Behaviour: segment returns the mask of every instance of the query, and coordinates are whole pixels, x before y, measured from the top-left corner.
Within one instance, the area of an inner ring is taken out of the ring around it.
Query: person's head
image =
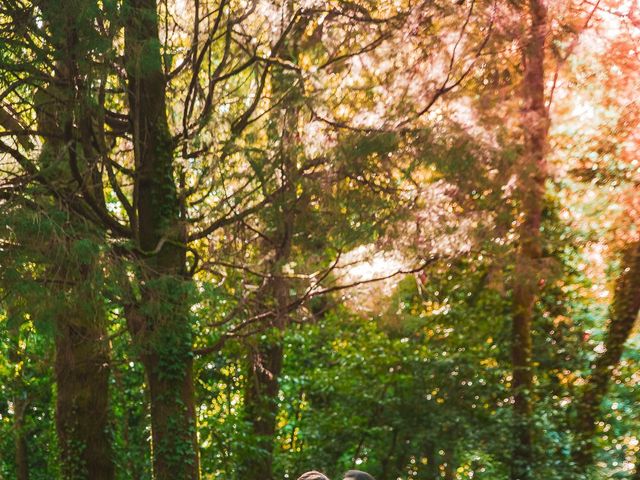
[[[330,480],[325,475],[319,472],[315,471],[310,471],[301,475],[297,480]]]
[[[357,470],[348,470],[344,475],[344,480],[375,480],[375,478],[369,474],[365,472]]]

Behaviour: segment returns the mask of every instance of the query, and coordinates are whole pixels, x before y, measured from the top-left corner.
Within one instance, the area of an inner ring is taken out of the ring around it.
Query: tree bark
[[[614,369],[619,365],[625,344],[631,333],[640,309],[640,240],[628,247],[623,256],[622,271],[616,282],[614,295],[610,310],[610,321],[605,342],[605,351],[596,360],[578,404],[573,455],[573,460],[580,474],[585,474],[593,464],[593,450],[596,431],[596,424],[600,414],[600,406],[610,384]]]
[[[512,386],[514,419],[513,424],[514,444],[510,480],[528,480],[532,478],[533,447],[532,402],[533,380],[531,359],[532,351],[532,339],[531,334],[534,306],[538,295],[542,254],[541,224],[547,172],[545,157],[547,141],[548,121],[544,90],[544,70],[545,40],[547,32],[547,10],[544,0],[530,0],[528,5],[530,22],[528,34],[522,45],[522,59],[524,67],[522,125],[524,136],[524,151],[519,167],[520,220],[518,253],[515,268],[511,353],[513,373]]]
[[[27,443],[24,420],[27,402],[21,395],[17,395],[14,399],[14,404],[15,414],[14,418],[15,440],[15,450],[16,476],[16,480],[29,480],[29,474],[28,449]]]
[[[55,371],[57,387],[56,422],[61,460],[62,477],[66,480],[113,480],[115,475],[109,430],[108,404],[109,352],[104,313],[98,305],[93,310],[93,315],[83,307],[76,305],[69,305],[69,309],[58,317],[56,328],[56,348]]]
[[[157,480],[194,480],[199,478],[199,461],[196,434],[195,400],[193,383],[192,332],[189,313],[188,292],[190,285],[186,271],[186,235],[178,199],[174,177],[173,144],[168,125],[166,107],[166,82],[161,61],[157,7],[154,0],[128,0],[123,7],[126,18],[125,29],[125,62],[127,74],[130,115],[132,122],[137,178],[134,194],[134,203],[137,207],[137,241],[140,251],[139,281],[141,294],[128,321],[144,365],[150,391],[154,475]]]

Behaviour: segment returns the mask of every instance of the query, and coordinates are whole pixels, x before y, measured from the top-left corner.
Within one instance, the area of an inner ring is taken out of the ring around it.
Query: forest
[[[0,480],[294,480],[312,469],[339,480],[347,470],[362,470],[379,480],[640,480],[640,228],[640,103],[640,0],[0,0]]]

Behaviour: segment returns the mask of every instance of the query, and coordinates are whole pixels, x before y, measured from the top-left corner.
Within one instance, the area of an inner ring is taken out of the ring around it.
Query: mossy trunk
[[[191,358],[169,358],[169,354],[160,355],[152,353],[144,356],[144,363],[149,384],[152,430],[154,478],[161,479],[197,479],[199,470],[195,432],[195,408]],[[165,343],[162,349],[169,345]],[[168,362],[174,362],[171,366]]]
[[[185,228],[180,209],[174,176],[173,145],[168,125],[166,107],[166,82],[161,58],[157,6],[154,0],[128,0],[122,5],[125,18],[125,65],[127,74],[130,115],[132,122],[137,175],[134,193],[136,239],[140,250],[138,276],[141,294],[129,319],[129,325],[146,370],[150,393],[154,478],[158,480],[195,480],[199,478],[199,469],[193,381],[192,338],[189,310],[189,282],[186,272]]]

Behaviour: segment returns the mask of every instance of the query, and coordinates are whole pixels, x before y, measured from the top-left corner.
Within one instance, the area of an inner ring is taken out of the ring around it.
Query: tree
[[[604,351],[595,361],[579,400],[575,430],[575,440],[573,454],[573,458],[580,474],[585,475],[593,465],[593,452],[597,421],[600,415],[601,403],[608,390],[614,370],[619,365],[625,344],[631,334],[640,310],[640,243],[636,242],[627,247],[621,262],[621,271],[616,281],[614,295],[610,308],[610,318],[604,343]]]
[[[27,221],[15,226],[38,231],[37,225],[29,225],[30,220],[37,222],[40,214],[46,213],[55,218],[48,233],[55,235],[53,240],[37,235],[17,247],[31,252],[45,269],[35,274],[42,276],[41,281],[48,283],[55,303],[49,307],[54,313],[56,357],[55,368],[57,389],[56,406],[57,433],[62,476],[69,479],[86,478],[113,479],[115,473],[109,434],[108,405],[109,356],[104,307],[96,277],[99,251],[93,234],[75,214],[64,210],[77,206],[76,202],[64,203],[59,197],[72,198],[73,175],[68,164],[95,178],[94,165],[77,164],[78,147],[68,142],[74,115],[87,115],[84,99],[74,105],[73,79],[85,68],[77,60],[77,51],[96,39],[80,24],[87,20],[88,3],[68,2],[61,6],[44,2],[39,5],[45,25],[49,28],[50,52],[54,71],[36,91],[32,91],[38,131],[44,137],[44,144],[31,171],[39,170],[41,183],[56,185],[57,198],[32,190],[24,196],[35,198],[33,202],[23,202],[18,214],[26,217]],[[44,309],[32,309],[33,298],[22,298],[21,314],[38,317]],[[81,147],[89,158],[91,145],[86,141]],[[33,148],[32,142],[22,141],[23,147]],[[17,6],[10,12],[17,16],[21,10]],[[91,182],[89,188],[95,189],[97,185]],[[37,322],[47,322],[43,317]]]
[[[199,473],[192,368],[192,337],[188,300],[189,296],[186,266],[186,231],[183,225],[174,174],[173,142],[168,128],[165,75],[162,69],[157,7],[155,1],[133,0],[124,4],[125,24],[125,65],[127,73],[127,90],[132,128],[137,181],[133,195],[135,199],[135,235],[142,257],[137,273],[141,291],[137,303],[128,306],[128,324],[146,370],[150,394],[153,441],[154,471],[157,479],[198,479]]]
[[[526,480],[532,478],[533,448],[533,397],[532,344],[531,335],[534,305],[537,298],[537,292],[544,279],[543,273],[541,224],[547,176],[546,156],[549,121],[545,100],[545,79],[544,75],[545,45],[547,34],[547,9],[544,0],[533,0],[528,3],[527,17],[529,21],[522,44],[523,83],[522,88],[523,107],[522,112],[522,127],[524,138],[523,151],[518,171],[519,229],[518,251],[515,269],[513,300],[512,361],[513,366],[512,383],[514,402],[514,445],[511,480]]]

